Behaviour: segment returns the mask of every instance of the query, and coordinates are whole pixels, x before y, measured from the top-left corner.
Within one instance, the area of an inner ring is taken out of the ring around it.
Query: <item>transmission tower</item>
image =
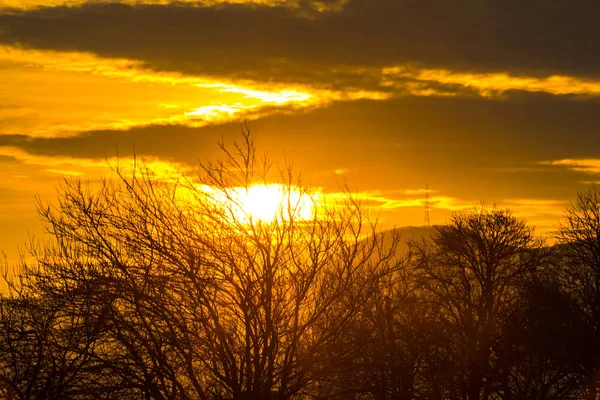
[[[425,215],[424,217],[425,223],[429,228],[430,226],[430,206],[429,193],[428,184],[426,184],[425,197],[425,205],[424,203],[425,211]]]

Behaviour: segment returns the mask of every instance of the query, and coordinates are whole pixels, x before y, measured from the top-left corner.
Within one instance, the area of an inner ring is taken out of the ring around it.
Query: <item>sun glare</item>
[[[239,213],[238,217],[244,220],[257,220],[265,222],[271,222],[278,218],[286,219],[287,220],[292,218],[304,220],[312,217],[312,202],[309,194],[304,194],[294,187],[288,187],[278,184],[272,184],[270,185],[253,185],[247,189],[241,188],[236,188],[234,192],[235,200],[239,206]]]
[[[270,223],[279,220],[307,220],[313,218],[314,206],[314,195],[308,194],[293,186],[278,184],[259,184],[244,188],[238,187],[230,189],[226,193],[216,192],[211,189],[204,189],[211,192],[214,199],[223,205],[232,218],[245,223],[261,221]]]

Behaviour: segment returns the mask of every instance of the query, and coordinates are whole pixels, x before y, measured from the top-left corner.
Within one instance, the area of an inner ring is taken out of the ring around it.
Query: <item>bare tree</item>
[[[566,209],[563,220],[556,234],[564,264],[562,270],[563,284],[569,294],[576,298],[587,320],[588,348],[584,353],[582,362],[583,372],[586,377],[587,394],[586,399],[594,400],[599,398],[600,394],[600,308],[600,195],[595,185],[590,187],[588,191],[577,195],[577,200]]]
[[[448,337],[456,372],[458,397],[470,400],[489,399],[493,390],[494,362],[494,349],[501,333],[504,316],[517,299],[517,289],[519,281],[539,268],[542,264],[546,253],[541,240],[535,238],[532,230],[508,211],[483,207],[467,213],[458,213],[453,216],[449,225],[437,227],[437,232],[430,241],[413,243],[415,267],[419,272],[424,295],[423,299],[436,305],[444,318],[441,327]]]
[[[361,395],[380,400],[409,400],[427,398],[447,398],[451,396],[444,388],[447,373],[452,372],[449,354],[445,354],[447,350],[444,332],[440,328],[440,313],[435,304],[424,301],[415,272],[409,263],[402,263],[394,273],[381,280],[366,303],[361,318],[357,318],[341,337],[336,352],[330,357],[341,368],[337,384],[344,389],[338,392],[346,394],[345,398],[351,399]]]
[[[0,368],[1,381],[7,392],[5,397],[17,399],[68,398],[90,398],[89,392],[101,393],[100,389],[109,383],[97,370],[90,349],[102,334],[102,322],[92,310],[96,307],[87,299],[82,297],[79,302],[66,302],[48,293],[41,296],[28,290],[26,282],[20,282],[23,286],[11,285],[9,292],[0,297]],[[125,393],[120,392],[120,397],[126,398]],[[118,393],[112,385],[113,393]]]
[[[258,219],[246,210],[238,193],[251,190],[254,184],[266,184],[273,174],[268,160],[258,158],[247,130],[232,151],[222,143],[223,159],[203,165],[197,179],[175,178],[159,181],[147,167],[136,165],[132,173],[117,167],[115,180],[106,180],[95,190],[77,180],[64,181],[56,205],[39,203],[39,213],[54,242],[32,248],[37,265],[24,267],[26,296],[61,306],[60,312],[72,319],[88,318],[85,327],[96,326],[89,335],[94,340],[76,340],[77,346],[68,346],[69,358],[86,357],[85,372],[101,383],[95,387],[114,388],[138,398],[167,399],[235,399],[296,398],[318,391],[320,381],[330,373],[326,359],[329,347],[359,314],[374,287],[398,265],[394,246],[384,245],[364,206],[350,194],[335,204],[316,204],[288,167],[278,173],[282,202],[271,220]],[[315,212],[308,219],[301,214],[306,201],[311,201]],[[80,323],[64,322],[61,327],[80,327]]]
[[[554,268],[549,268],[520,285],[519,301],[506,313],[502,336],[495,349],[496,378],[499,398],[507,400],[529,400],[545,399],[550,400],[583,398],[584,388],[580,367],[582,351],[589,351],[586,336],[586,324],[581,311],[573,297],[563,290]]]

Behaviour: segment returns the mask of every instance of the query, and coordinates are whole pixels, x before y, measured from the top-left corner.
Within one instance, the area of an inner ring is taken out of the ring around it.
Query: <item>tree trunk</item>
[[[586,395],[585,400],[595,400],[597,399],[598,387],[598,379],[595,373],[594,376],[589,379],[586,385],[587,386],[586,391]]]
[[[468,391],[467,396],[468,400],[482,400],[481,395],[483,384],[483,368],[480,367],[478,362],[475,368],[472,369],[468,378],[468,385],[467,389]]]

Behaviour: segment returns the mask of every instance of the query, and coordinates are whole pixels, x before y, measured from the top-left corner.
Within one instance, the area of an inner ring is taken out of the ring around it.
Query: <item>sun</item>
[[[254,223],[258,222],[269,223],[278,221],[301,220],[313,219],[316,195],[308,193],[292,185],[274,184],[256,184],[245,188],[239,187],[229,188],[223,192],[205,187],[205,191],[211,192],[211,197],[220,204],[228,217],[243,223]]]
[[[306,220],[312,217],[313,201],[309,195],[292,186],[287,186],[279,184],[271,184],[267,185],[261,184],[251,186],[247,189],[243,188],[236,188],[234,191],[234,199],[238,206],[237,218],[242,220],[253,221],[273,222],[278,219],[288,220],[295,219]]]

